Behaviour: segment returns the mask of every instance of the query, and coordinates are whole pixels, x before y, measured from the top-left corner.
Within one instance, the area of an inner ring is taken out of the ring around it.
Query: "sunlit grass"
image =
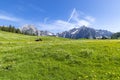
[[[39,37],[44,41],[37,42],[34,40],[38,37],[34,36],[28,36],[20,34],[14,34],[0,31],[0,80],[119,80],[120,78],[120,41],[118,40],[73,40],[61,38],[51,37]]]

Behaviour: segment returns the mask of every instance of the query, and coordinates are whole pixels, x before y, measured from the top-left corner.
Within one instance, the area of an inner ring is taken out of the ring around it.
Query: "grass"
[[[73,40],[61,38],[53,37],[39,37],[44,41],[38,42],[34,42],[37,37],[33,36],[29,36],[18,34],[9,33],[0,31],[0,80],[119,80],[120,78],[120,40]]]

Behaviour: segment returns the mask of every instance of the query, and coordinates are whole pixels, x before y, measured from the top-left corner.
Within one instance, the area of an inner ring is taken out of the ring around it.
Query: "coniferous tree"
[[[8,26],[0,26],[0,30],[3,31],[15,33],[19,33],[20,34],[21,33],[20,29],[13,27],[15,26],[10,25]]]
[[[116,32],[118,33],[114,33],[111,37],[111,39],[116,39],[120,38],[120,32]]]

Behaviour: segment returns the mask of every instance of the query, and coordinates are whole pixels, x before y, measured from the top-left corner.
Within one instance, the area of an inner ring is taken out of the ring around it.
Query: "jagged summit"
[[[24,25],[21,29],[22,33],[27,34],[29,34],[41,36],[55,36],[67,38],[77,39],[82,38],[93,39],[107,37],[105,38],[110,38],[113,33],[109,31],[105,30],[100,30],[102,29],[99,30],[92,28],[84,26],[79,27],[71,29],[72,30],[62,32],[55,35],[53,35],[55,34],[48,31],[44,31],[36,29],[33,25]]]
[[[44,36],[54,36],[54,34],[48,31],[45,31],[39,30],[33,25],[24,25],[23,27],[22,25],[21,31],[22,33],[27,34],[33,35]]]
[[[67,38],[79,39],[80,38],[86,38],[90,39],[101,38],[106,37],[107,38],[111,37],[112,33],[112,32],[105,30],[96,30],[96,29],[84,26],[82,26],[78,28],[74,28],[68,31],[65,31],[61,33],[58,33],[57,36]]]

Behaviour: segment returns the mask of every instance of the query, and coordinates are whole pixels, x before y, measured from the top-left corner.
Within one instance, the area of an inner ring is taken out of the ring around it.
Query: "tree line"
[[[15,26],[10,25],[8,26],[0,26],[0,30],[3,31],[15,33],[21,34],[22,32],[21,33],[20,29],[13,27]]]
[[[111,37],[111,39],[120,39],[120,32],[116,32],[118,33],[114,33]]]

